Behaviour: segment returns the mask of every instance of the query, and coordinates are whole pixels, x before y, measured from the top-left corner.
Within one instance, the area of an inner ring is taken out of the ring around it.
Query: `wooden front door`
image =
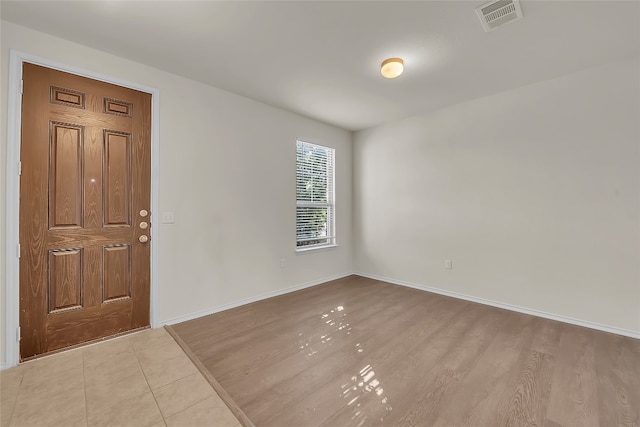
[[[20,198],[20,355],[22,359],[149,325],[150,297],[150,127],[151,95],[146,93],[26,63],[23,68]]]

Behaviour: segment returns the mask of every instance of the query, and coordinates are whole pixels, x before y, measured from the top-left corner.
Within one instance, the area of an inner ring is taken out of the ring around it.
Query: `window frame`
[[[335,175],[335,162],[336,164],[335,148],[325,145],[309,142],[303,139],[298,138],[296,141],[296,176],[295,180],[296,184],[296,231],[295,248],[296,252],[305,252],[337,247],[336,230]],[[326,172],[327,188],[326,202],[320,202],[305,200],[300,200],[298,191],[299,171],[298,152],[300,145],[304,146],[308,146],[324,150],[328,163]],[[317,208],[326,209],[326,236],[318,236],[299,238],[299,208]],[[300,241],[323,240],[322,243],[300,245]]]

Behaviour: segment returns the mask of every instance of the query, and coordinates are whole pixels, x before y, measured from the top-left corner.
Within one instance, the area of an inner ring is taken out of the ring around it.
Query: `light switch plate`
[[[162,212],[161,222],[167,224],[171,224],[175,222],[174,219],[174,212]]]

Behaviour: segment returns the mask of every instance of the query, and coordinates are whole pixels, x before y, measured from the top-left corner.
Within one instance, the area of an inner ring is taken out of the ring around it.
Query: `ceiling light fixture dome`
[[[399,76],[403,73],[404,61],[400,58],[388,58],[382,62],[380,70],[382,76],[386,78],[391,79],[395,78]]]

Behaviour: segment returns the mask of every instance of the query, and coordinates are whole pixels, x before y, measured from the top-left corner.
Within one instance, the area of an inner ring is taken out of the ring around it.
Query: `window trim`
[[[336,170],[335,148],[330,146],[311,142],[297,137],[296,142],[296,170],[295,174],[296,192],[296,226],[295,253],[306,253],[318,250],[323,250],[338,247],[337,241],[336,222],[335,172]],[[331,153],[331,171],[330,169],[331,180],[329,192],[329,199],[328,203],[321,203],[309,201],[298,200],[298,189],[297,187],[298,181],[297,156],[298,144],[304,144],[321,148],[327,150]],[[330,232],[326,239],[329,242],[320,244],[301,246],[298,245],[299,242],[297,232],[298,223],[297,214],[298,207],[326,207],[330,213],[330,219],[327,224],[327,228]]]
[[[339,245],[334,243],[332,244],[328,244],[320,246],[308,246],[296,247],[295,251],[297,255],[298,254],[302,254],[310,252],[325,250],[328,250],[339,247]]]

